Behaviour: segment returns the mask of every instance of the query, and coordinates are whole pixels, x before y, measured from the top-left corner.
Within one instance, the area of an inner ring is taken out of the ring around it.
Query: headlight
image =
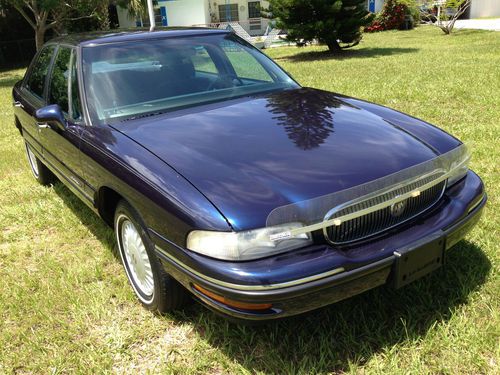
[[[465,177],[469,169],[470,154],[464,146],[463,152],[456,160],[451,163],[450,170],[450,174],[448,178],[447,187],[449,187],[456,183],[460,180]]]
[[[228,260],[248,260],[260,258],[302,247],[313,243],[309,234],[301,234],[294,237],[281,240],[270,241],[270,236],[279,233],[302,227],[302,223],[291,223],[282,225],[247,231],[237,232],[193,231],[189,233],[187,240],[187,248],[195,252],[219,259]]]

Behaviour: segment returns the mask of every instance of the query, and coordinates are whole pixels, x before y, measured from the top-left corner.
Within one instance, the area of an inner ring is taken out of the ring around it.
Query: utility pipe
[[[148,11],[150,22],[150,32],[154,31],[155,27],[155,17],[154,13],[153,0],[147,0]]]

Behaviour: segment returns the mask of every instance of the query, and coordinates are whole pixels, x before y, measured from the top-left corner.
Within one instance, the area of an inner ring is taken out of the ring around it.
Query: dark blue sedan
[[[263,53],[228,31],[193,28],[67,36],[48,42],[36,56],[23,79],[14,86],[15,123],[25,141],[29,164],[35,178],[43,185],[59,179],[115,229],[120,256],[132,288],[144,307],[164,313],[181,307],[192,296],[225,316],[250,320],[272,319],[307,312],[389,282],[397,289],[444,265],[447,250],[460,240],[478,221],[487,198],[480,178],[468,168],[469,152],[459,140],[426,122],[379,105],[333,93],[302,87]]]

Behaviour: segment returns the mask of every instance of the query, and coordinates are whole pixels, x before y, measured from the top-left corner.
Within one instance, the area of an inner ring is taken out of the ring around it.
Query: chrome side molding
[[[181,268],[191,273],[208,282],[224,287],[237,290],[248,291],[256,291],[280,289],[294,286],[314,281],[338,274],[345,271],[344,267],[337,268],[329,271],[303,278],[281,283],[262,285],[246,285],[230,283],[207,276],[197,271],[180,261],[164,250],[157,246],[155,246],[157,251]]]

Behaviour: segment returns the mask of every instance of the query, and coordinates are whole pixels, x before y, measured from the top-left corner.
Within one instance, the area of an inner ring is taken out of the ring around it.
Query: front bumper
[[[442,203],[423,217],[403,228],[396,229],[382,238],[348,249],[337,250],[327,246],[318,247],[271,258],[265,262],[245,262],[237,264],[215,260],[193,255],[194,259],[189,257],[183,257],[171,243],[167,244],[154,232],[153,238],[157,244],[157,253],[168,273],[172,275],[195,295],[198,299],[217,312],[229,317],[247,320],[269,320],[299,314],[331,304],[394,280],[396,257],[393,253],[403,248],[407,250],[424,251],[431,242],[440,241],[444,242],[443,247],[447,250],[463,238],[470,229],[478,222],[487,199],[482,182],[473,172],[469,172],[466,178],[448,191]],[[192,286],[197,285],[216,294],[230,299],[247,303],[270,303],[273,307],[260,311],[253,311],[234,308],[209,297]],[[317,268],[317,272],[292,278],[286,278],[288,268],[290,272],[299,275],[293,268],[298,262],[302,269],[319,264],[326,265],[326,269]],[[170,251],[164,250],[167,245]],[[163,241],[162,246],[157,241]]]

